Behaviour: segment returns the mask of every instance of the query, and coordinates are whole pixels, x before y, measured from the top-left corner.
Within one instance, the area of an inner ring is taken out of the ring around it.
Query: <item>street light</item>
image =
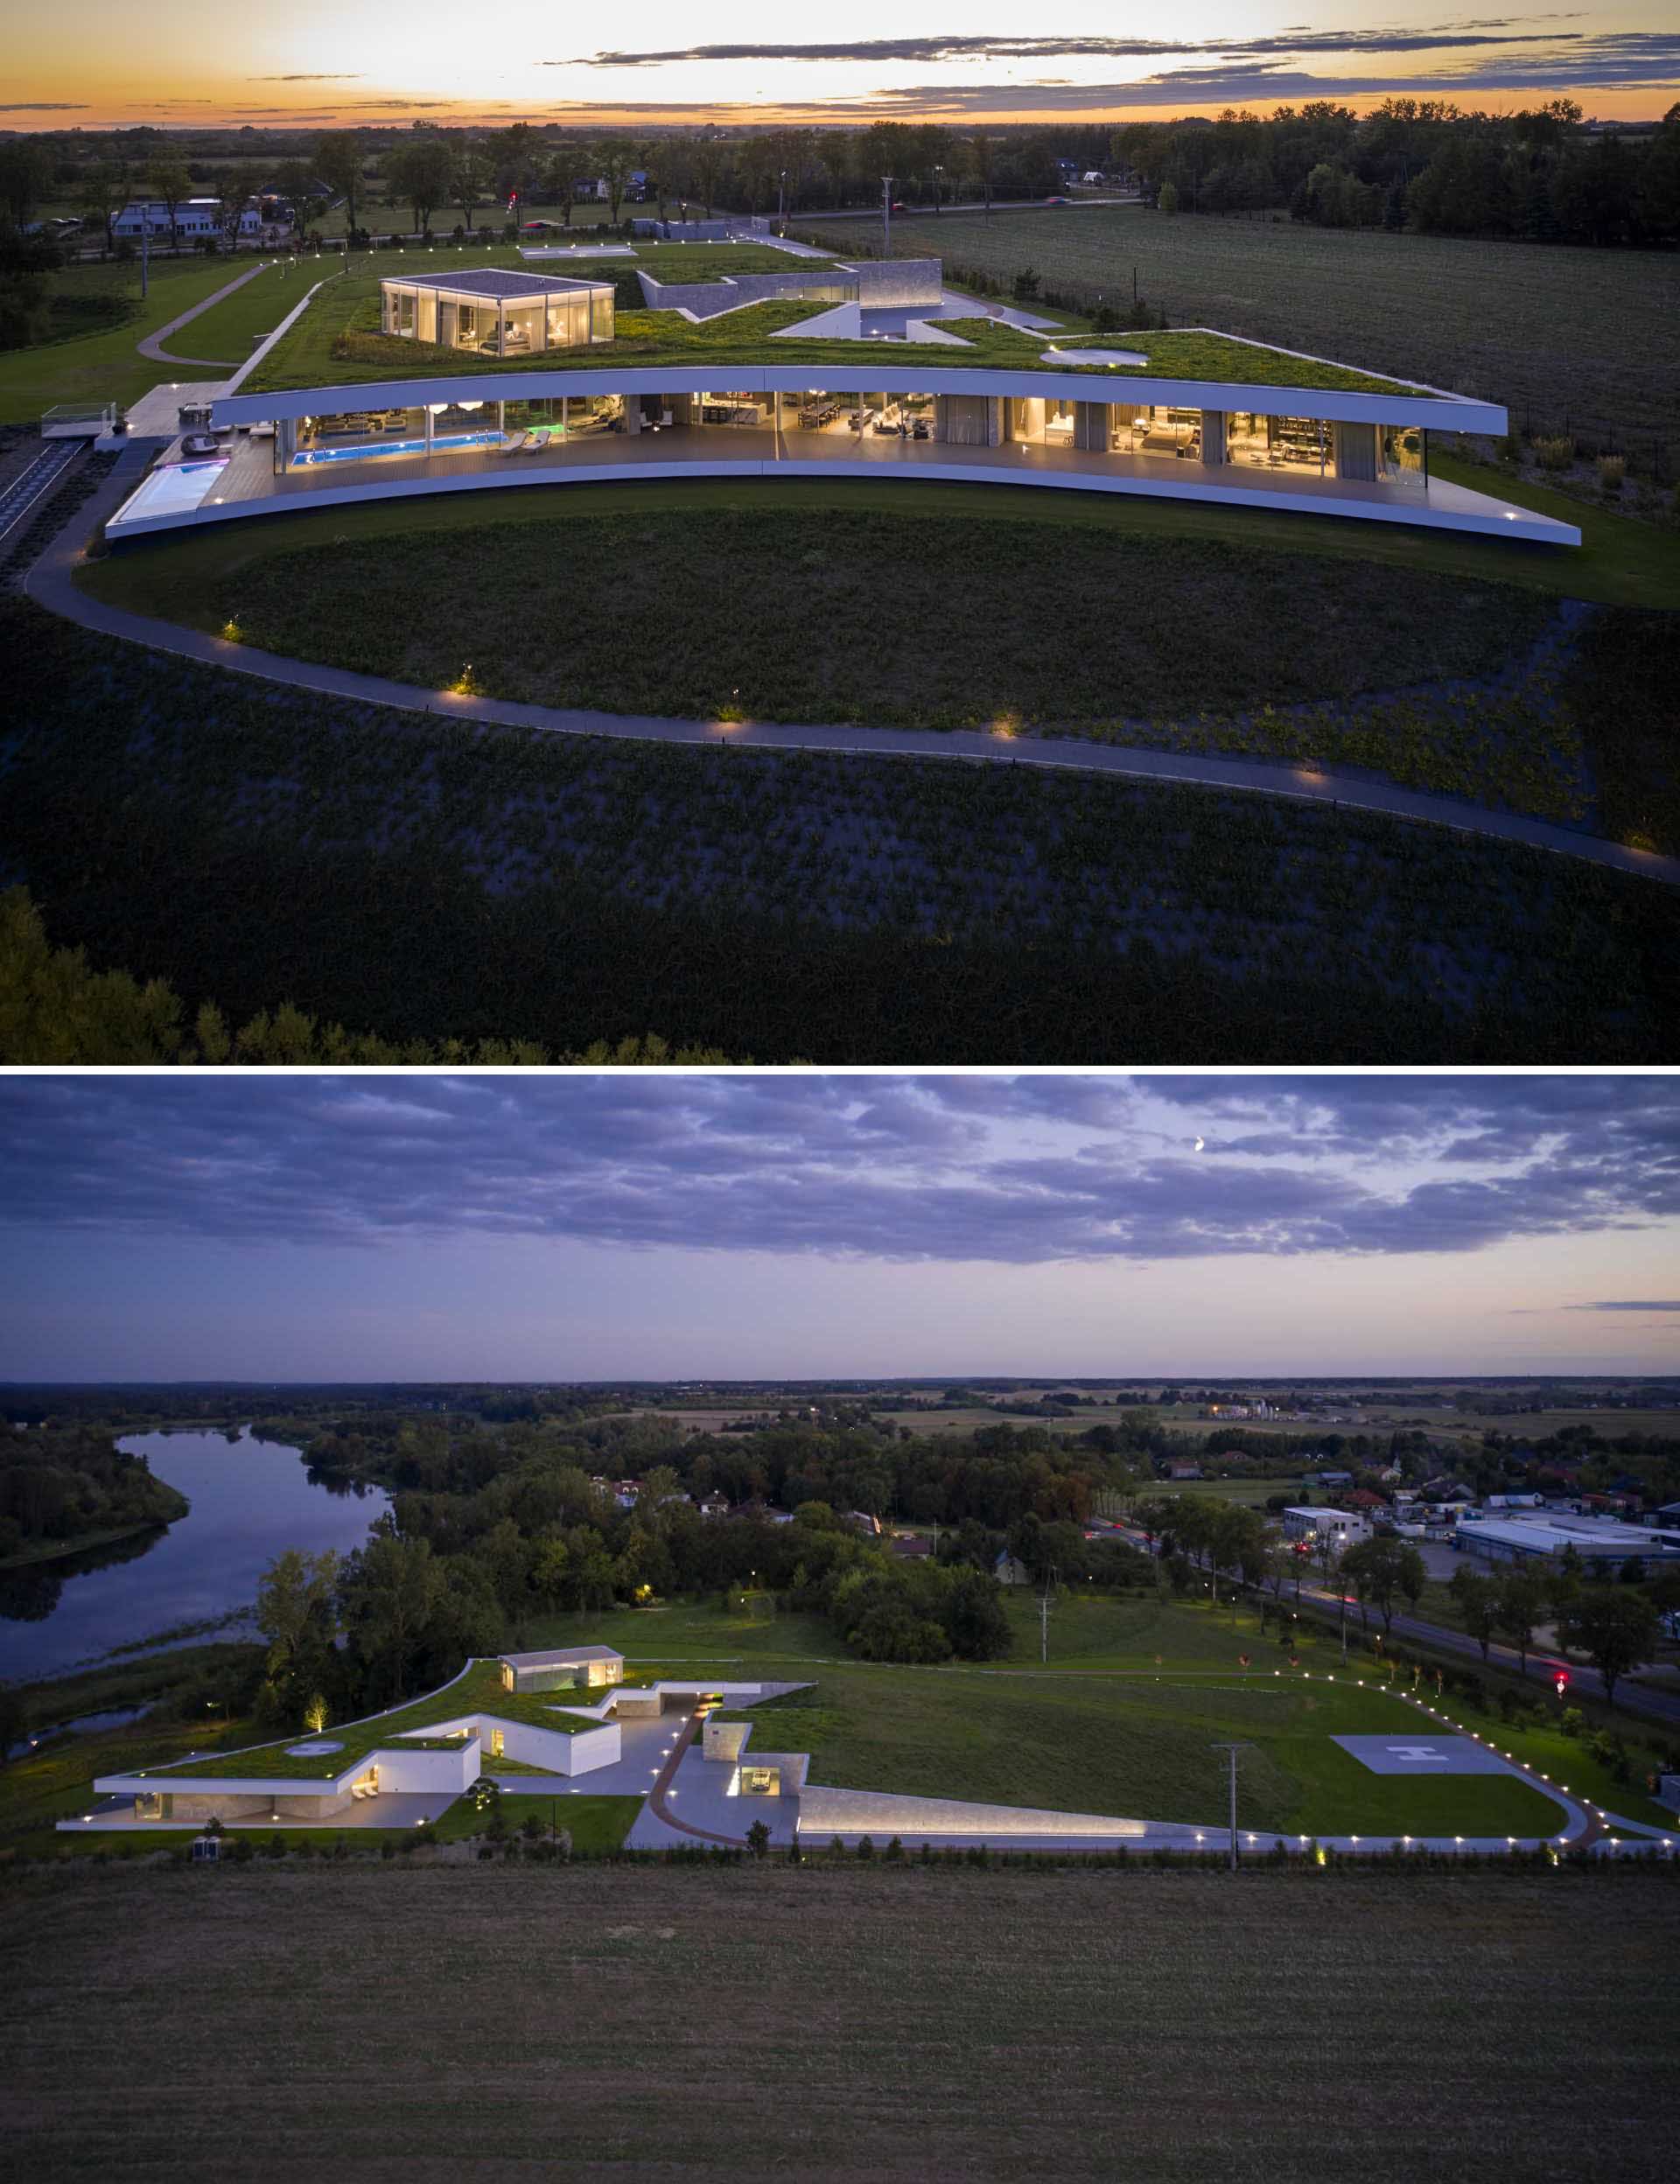
[[[1251,1747],[1245,1742],[1213,1743],[1209,1748],[1224,1751],[1228,1759],[1229,1802],[1229,1870],[1235,1873],[1238,1866],[1237,1807],[1237,1754],[1240,1750]]]
[[[892,193],[894,178],[889,175],[881,178],[883,187],[883,260],[890,258],[890,226]]]

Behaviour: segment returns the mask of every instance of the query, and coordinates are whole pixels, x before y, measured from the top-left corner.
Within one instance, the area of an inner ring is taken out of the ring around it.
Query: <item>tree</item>
[[[418,130],[409,141],[394,148],[385,158],[383,166],[388,192],[394,202],[409,202],[414,213],[416,233],[429,236],[432,212],[449,199],[454,179],[454,164],[448,144],[434,130]]]
[[[191,192],[192,180],[186,164],[178,158],[162,158],[149,169],[146,184],[153,198],[163,205],[168,216],[172,249],[178,241],[178,214],[179,206]]]
[[[51,167],[40,146],[27,137],[18,137],[0,144],[0,208],[18,229],[26,225],[50,186]]]
[[[993,140],[988,132],[983,130],[975,132],[970,139],[973,171],[983,194],[984,209],[988,215],[991,208],[994,178]],[[1164,1404],[1166,1400],[1165,1394],[1162,1398]]]
[[[360,135],[355,130],[329,132],[318,139],[314,151],[314,167],[319,178],[332,193],[343,199],[346,208],[346,234],[354,234],[358,229],[357,210],[363,187],[362,174],[364,150]]]
[[[1448,1588],[1458,1606],[1464,1630],[1479,1642],[1484,1663],[1488,1660],[1490,1642],[1498,1627],[1496,1585],[1488,1576],[1466,1565],[1456,1571]]]
[[[1426,1574],[1420,1554],[1410,1544],[1387,1537],[1376,1537],[1357,1544],[1343,1557],[1341,1570],[1353,1584],[1361,1605],[1362,1623],[1367,1603],[1376,1606],[1382,1616],[1385,1635],[1390,1630],[1396,1594],[1404,1594],[1414,1602],[1421,1593]]]
[[[269,1565],[258,1581],[256,1613],[256,1627],[270,1642],[265,1673],[285,1712],[295,1716],[313,1698],[330,1675],[338,1629],[335,1593],[340,1574],[340,1558],[331,1550],[316,1555],[288,1549]]]
[[[410,1686],[425,1648],[429,1628],[446,1596],[446,1581],[443,1563],[434,1559],[430,1538],[402,1538],[388,1516],[375,1526],[366,1547],[347,1558],[342,1567],[339,1594],[340,1610],[354,1650],[364,1669],[367,1693],[388,1701],[401,1698]]]
[[[1565,1645],[1581,1649],[1604,1680],[1607,1704],[1614,1706],[1614,1689],[1620,1676],[1653,1656],[1661,1640],[1661,1623],[1655,1609],[1643,1595],[1623,1586],[1596,1585],[1585,1587],[1560,1624],[1560,1637]]]
[[[617,225],[633,164],[633,150],[627,139],[620,135],[602,138],[595,148],[593,157],[599,176],[607,185],[611,224]]]
[[[14,1684],[0,1684],[0,1768],[8,1762],[12,1745],[21,1741],[26,1726],[26,1712],[21,1690]]]
[[[1535,1628],[1546,1604],[1547,1586],[1539,1573],[1519,1564],[1505,1572],[1498,1582],[1494,1611],[1494,1621],[1499,1631],[1518,1648],[1521,1673],[1526,1676],[1526,1662]]]
[[[756,1858],[762,1859],[766,1854],[770,1843],[770,1830],[763,1819],[754,1819],[746,1830],[746,1842],[750,1852]]]
[[[961,1658],[983,1661],[1004,1657],[1012,1650],[1012,1634],[998,1585],[992,1578],[975,1569],[958,1570],[952,1577],[943,1620],[954,1652]]]
[[[464,228],[472,229],[477,206],[487,196],[492,178],[487,150],[481,140],[466,136],[453,142],[450,149],[449,201],[461,211]]]
[[[115,220],[129,204],[130,192],[130,173],[125,162],[105,160],[90,168],[84,178],[80,202],[84,214],[99,222],[104,233],[104,248],[108,254],[113,248],[112,230]]]

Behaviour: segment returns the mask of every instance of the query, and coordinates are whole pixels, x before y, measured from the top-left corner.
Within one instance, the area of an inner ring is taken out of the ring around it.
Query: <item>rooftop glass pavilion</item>
[[[487,355],[524,356],[612,341],[614,329],[614,286],[607,284],[519,271],[467,269],[382,279],[382,328],[385,333]]]

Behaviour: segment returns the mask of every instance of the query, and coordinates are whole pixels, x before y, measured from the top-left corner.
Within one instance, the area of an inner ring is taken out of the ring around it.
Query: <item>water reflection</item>
[[[253,1601],[261,1571],[284,1549],[348,1551],[363,1544],[368,1527],[389,1505],[383,1491],[318,1474],[290,1444],[259,1439],[244,1427],[222,1430],[144,1433],[122,1438],[122,1449],[148,1456],[154,1473],[189,1497],[189,1516],[163,1530],[96,1550],[0,1574],[0,1673],[16,1678],[47,1674],[165,1629],[214,1620]]]

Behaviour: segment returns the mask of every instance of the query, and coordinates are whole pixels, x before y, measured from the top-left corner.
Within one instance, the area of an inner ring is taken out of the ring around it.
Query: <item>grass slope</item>
[[[86,945],[94,963],[164,977],[192,1006],[209,995],[241,1021],[281,1000],[396,1038],[524,1035],[564,1050],[659,1026],[673,1040],[748,1057],[878,1061],[1668,1060],[1680,976],[1673,891],[1556,858],[1338,812],[1086,778],[849,758],[685,751],[469,729],[286,692],[107,640],[21,606],[0,612],[16,662],[0,822],[0,868],[31,885],[54,945]]]
[[[211,564],[207,542],[175,556],[116,555],[88,570],[88,589],[216,631],[233,620],[253,646],[440,689],[471,659],[487,693],[528,703],[710,718],[732,706],[746,718],[967,727],[1012,717],[1037,724],[1101,724],[1149,712],[1294,703],[1491,670],[1540,635],[1550,608],[1533,592],[1365,562],[1147,536],[1113,524],[1083,534],[1076,558],[1056,521],[980,524],[956,514],[833,507],[690,505],[683,515],[641,511],[634,499],[603,514],[551,501],[548,522],[485,523],[476,546],[496,580],[459,587],[459,535],[415,518],[372,555],[364,538],[340,544],[243,535]],[[626,641],[626,572],[635,595],[659,604],[643,639]],[[938,603],[958,598],[1007,603],[1007,612],[946,616]],[[780,595],[805,640],[790,647],[783,616],[765,616],[764,599]],[[454,595],[448,617],[415,616],[413,601]],[[721,592],[705,572],[732,570]]]
[[[1670,253],[1533,246],[1158,214],[1139,206],[903,218],[894,221],[894,252],[942,254],[948,268],[974,267],[1006,281],[1030,265],[1053,290],[1093,304],[1100,292],[1123,314],[1132,286],[1180,324],[1208,325],[1505,403],[1513,420],[1632,446],[1643,462],[1653,438],[1676,455],[1676,385],[1680,382],[1680,260]],[[841,250],[872,240],[875,224],[822,223],[822,245]]]
[[[139,265],[79,269],[56,276],[74,294],[88,276],[98,274],[100,292],[132,295],[135,313],[121,324],[93,333],[0,354],[0,424],[34,423],[46,408],[58,403],[114,401],[126,405],[171,378],[188,382],[216,375],[202,368],[162,364],[140,354],[136,343],[227,284],[241,269],[232,260],[164,262],[151,269],[149,299],[139,304]],[[182,353],[196,354],[187,338],[196,327],[182,330]]]

